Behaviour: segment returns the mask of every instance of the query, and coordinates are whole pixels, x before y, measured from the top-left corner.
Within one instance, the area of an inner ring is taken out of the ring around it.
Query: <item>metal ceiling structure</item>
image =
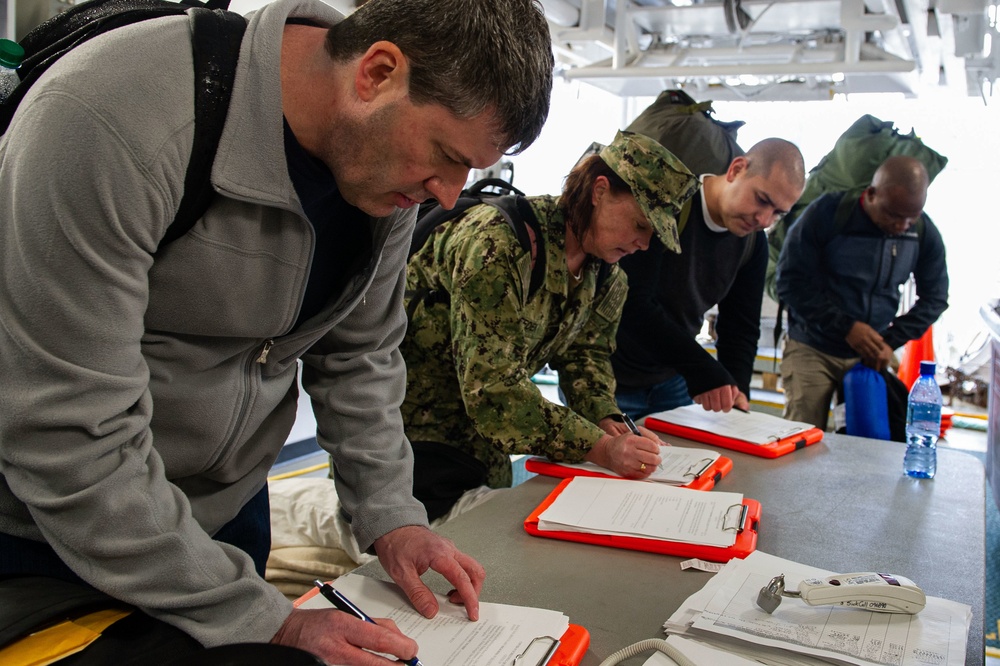
[[[667,88],[684,88],[697,99],[711,92],[712,99],[771,100],[829,99],[837,93],[897,92],[912,97],[939,86],[961,95],[989,96],[1000,73],[1000,36],[997,26],[999,0],[540,0],[550,24],[560,73],[565,79],[585,82],[621,96],[652,96]]]
[[[585,82],[623,97],[654,96],[666,88],[686,89],[696,100],[709,96],[714,100],[802,100],[829,99],[839,93],[897,92],[911,97],[944,87],[952,95],[991,96],[1000,72],[1000,0],[539,0],[549,21],[559,71],[565,79]],[[0,35],[18,40],[27,30],[76,0],[0,0]],[[357,0],[325,0],[344,13],[352,12]]]

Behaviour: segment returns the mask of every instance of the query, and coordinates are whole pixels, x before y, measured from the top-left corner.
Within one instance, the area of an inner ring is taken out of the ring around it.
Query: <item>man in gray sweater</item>
[[[531,0],[371,0],[346,19],[319,0],[281,0],[252,14],[243,40],[229,114],[211,174],[216,199],[191,231],[157,251],[182,195],[194,124],[190,25],[186,16],[148,20],[91,40],[62,58],[32,87],[0,142],[0,553],[0,576],[42,575],[83,583],[179,629],[206,646],[268,640],[304,648],[333,664],[369,663],[371,649],[409,660],[417,645],[393,627],[367,624],[338,611],[297,611],[260,576],[269,547],[266,476],[291,427],[297,401],[297,360],[316,413],[319,442],[332,456],[336,486],[360,548],[373,551],[423,615],[434,616],[438,604],[418,577],[430,568],[446,576],[474,621],[484,574],[480,564],[428,529],[423,506],[412,497],[412,456],[399,416],[406,372],[397,348],[407,324],[402,305],[406,257],[417,203],[432,196],[448,207],[455,202],[471,168],[484,168],[535,140],[547,115],[553,60],[546,22]]]

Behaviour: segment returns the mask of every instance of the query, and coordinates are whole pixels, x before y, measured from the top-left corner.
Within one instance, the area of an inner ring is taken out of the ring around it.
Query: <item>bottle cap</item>
[[[920,361],[920,376],[934,376],[936,371],[936,365],[934,361]]]
[[[23,47],[16,42],[8,39],[0,39],[0,65],[13,69],[19,67],[25,55]]]

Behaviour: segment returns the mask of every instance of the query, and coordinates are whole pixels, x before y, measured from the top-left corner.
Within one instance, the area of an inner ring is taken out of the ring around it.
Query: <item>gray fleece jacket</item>
[[[304,361],[303,382],[315,405],[319,441],[333,456],[338,490],[362,550],[393,528],[427,524],[423,507],[412,498],[412,451],[404,437],[398,408],[405,388],[405,368],[397,348],[407,325],[402,305],[405,261],[414,215],[407,212],[370,220],[374,250],[369,262],[322,312],[293,330],[313,256],[313,233],[290,182],[284,154],[279,70],[282,29],[289,15],[331,24],[341,16],[318,0],[282,0],[253,14],[243,44],[229,116],[211,177],[220,196],[202,220],[154,260],[153,254],[180,201],[193,135],[193,76],[189,21],[183,17],[151,20],[96,39],[64,58],[29,92],[0,147],[0,532],[49,542],[72,569],[97,588],[183,629],[206,645],[270,639],[291,610],[280,592],[258,577],[245,553],[210,539],[260,488],[294,421],[297,398],[296,359]]]

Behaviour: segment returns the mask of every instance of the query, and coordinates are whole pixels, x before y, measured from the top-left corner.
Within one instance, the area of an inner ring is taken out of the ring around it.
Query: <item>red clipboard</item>
[[[543,531],[538,529],[539,515],[551,505],[562,491],[572,482],[572,477],[562,481],[524,521],[524,527],[527,532],[535,536],[558,539],[684,557],[692,557],[715,562],[727,562],[734,558],[744,558],[756,549],[761,511],[761,504],[755,500],[744,498],[745,515],[742,521],[744,527],[738,531],[736,542],[728,548],[645,538],[563,531]]]
[[[539,457],[532,457],[525,461],[525,469],[530,472],[560,478],[569,478],[575,476],[584,476],[604,478],[623,478],[609,474],[585,469],[570,468]],[[713,489],[718,482],[732,470],[733,465],[732,460],[724,456],[719,456],[712,464],[703,470],[690,482],[681,486],[674,486],[707,491]]]
[[[698,442],[726,448],[761,457],[774,458],[790,453],[821,441],[823,437],[823,431],[814,427],[791,436],[763,444],[756,444],[706,431],[679,425],[658,419],[653,414],[645,417],[644,426],[652,430],[662,432]]]
[[[569,624],[568,628],[559,641],[558,647],[548,660],[541,662],[537,666],[578,666],[589,648],[590,642],[590,635],[587,629],[579,625]],[[312,588],[293,601],[293,607],[297,608],[304,602],[318,594],[318,588]],[[527,664],[523,666],[536,666],[535,664]]]
[[[581,662],[590,645],[590,636],[588,630],[579,625],[570,624],[567,630],[561,638],[559,647],[548,662],[540,666],[578,666]]]

